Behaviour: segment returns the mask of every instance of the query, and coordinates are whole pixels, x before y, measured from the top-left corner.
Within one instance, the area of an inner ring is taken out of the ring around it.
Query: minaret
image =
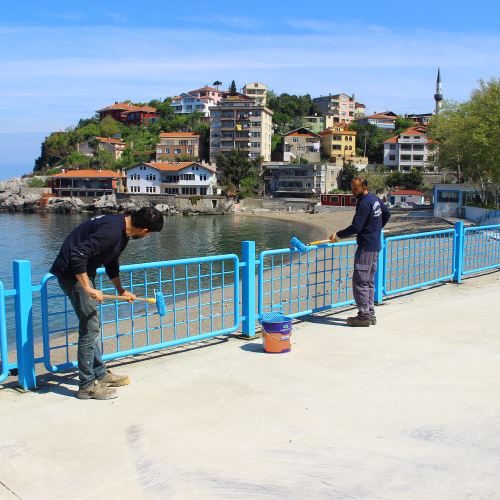
[[[438,71],[436,83],[436,92],[434,96],[435,104],[435,114],[437,115],[439,112],[442,106],[442,101],[443,99],[442,88],[440,70],[438,67]]]

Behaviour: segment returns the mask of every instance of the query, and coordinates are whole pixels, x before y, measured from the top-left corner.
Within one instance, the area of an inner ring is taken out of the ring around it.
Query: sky
[[[449,0],[408,2],[387,0],[327,1],[219,1],[121,0],[95,1],[27,0],[3,3],[0,15],[0,179],[31,172],[42,141],[50,132],[73,126],[83,117],[91,117],[97,109],[124,99],[143,102],[155,98],[164,98],[220,80],[226,88],[234,78],[239,88],[248,82],[261,81],[274,91],[315,96],[343,92],[356,95],[356,99],[366,105],[369,112],[389,110],[399,113],[432,112],[437,68],[441,68],[445,99],[461,101],[467,99],[480,80],[500,76],[500,4],[495,0],[477,0],[473,3]]]

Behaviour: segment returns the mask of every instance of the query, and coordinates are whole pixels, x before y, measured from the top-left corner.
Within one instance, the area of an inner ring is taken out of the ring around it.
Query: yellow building
[[[356,138],[357,132],[349,130],[344,125],[337,125],[327,129],[320,133],[321,137],[321,147],[323,155],[334,161],[341,158],[350,159],[354,158],[356,155]]]

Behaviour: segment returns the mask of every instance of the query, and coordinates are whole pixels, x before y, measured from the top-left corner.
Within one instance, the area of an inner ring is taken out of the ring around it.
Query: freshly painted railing
[[[242,243],[242,259],[233,254],[122,266],[122,280],[128,289],[138,295],[151,297],[158,288],[165,295],[167,315],[159,318],[155,306],[123,303],[115,301],[100,305],[101,339],[105,359],[114,359],[229,334],[241,329],[244,336],[254,337],[257,316],[279,304],[287,315],[297,317],[353,303],[351,284],[352,267],[356,244],[352,241],[310,247],[306,253],[287,249],[265,250],[256,261],[255,242],[247,241]],[[30,261],[13,261],[14,288],[6,291],[0,281],[0,383],[8,376],[10,370],[16,367],[19,385],[27,389],[36,387],[35,365],[43,362],[48,371],[58,371],[76,366],[77,321],[70,305],[53,276],[47,274],[38,285],[32,285]],[[500,225],[464,228],[463,223],[458,221],[454,229],[383,238],[376,277],[375,298],[378,304],[385,297],[445,281],[460,282],[463,276],[500,267]],[[15,330],[15,361],[9,363],[8,340],[6,318],[6,298],[14,302]],[[41,304],[43,355],[37,345],[36,357],[32,314]],[[107,293],[113,289],[105,278],[103,270],[99,270],[96,286]],[[256,308],[256,288],[259,294]]]

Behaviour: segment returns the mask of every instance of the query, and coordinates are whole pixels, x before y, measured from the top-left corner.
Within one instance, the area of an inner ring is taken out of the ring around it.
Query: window
[[[416,161],[423,161],[424,157],[423,155],[413,155],[413,160]]]
[[[350,197],[350,203],[352,204],[356,204],[356,197]]]
[[[200,195],[206,195],[207,193],[207,188],[203,187],[200,187]]]
[[[180,154],[182,153],[182,149],[180,149],[176,148],[175,150],[174,148],[174,154]]]
[[[182,145],[188,145],[188,140],[179,140],[179,144]]]
[[[330,196],[330,202],[333,203],[338,203],[339,201],[339,197],[337,196]]]
[[[411,161],[411,155],[401,155],[401,161]]]
[[[196,180],[195,179],[195,175],[193,174],[181,174],[180,177],[181,180],[192,181]]]
[[[261,127],[261,122],[259,121],[254,121],[256,122],[251,122],[251,126],[254,127]]]
[[[391,161],[395,161],[395,156],[394,154],[390,154],[389,156],[389,160]]]
[[[410,136],[403,136],[403,139],[410,139]]]
[[[413,150],[416,151],[423,151],[424,149],[424,145],[422,144],[414,144],[413,146]]]
[[[459,192],[450,190],[451,191],[445,190],[447,191],[438,191],[437,200],[438,202],[447,203],[458,203],[459,196]]]
[[[158,148],[156,151],[157,154],[160,155],[163,153],[163,150]]]
[[[407,151],[412,149],[412,148],[411,144],[401,144],[401,150],[403,150]]]
[[[182,194],[185,195],[196,195],[196,187],[182,187]]]
[[[261,137],[261,132],[251,132],[251,137]]]
[[[251,147],[258,148],[260,147],[260,142],[251,142]]]
[[[164,188],[164,194],[167,194],[174,195],[178,194],[178,189],[176,188]]]

